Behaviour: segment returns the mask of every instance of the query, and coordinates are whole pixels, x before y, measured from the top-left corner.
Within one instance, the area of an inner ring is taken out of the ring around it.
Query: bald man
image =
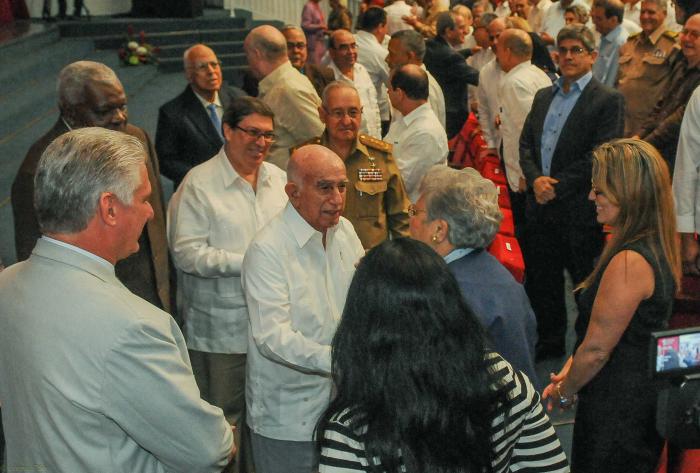
[[[289,159],[289,149],[299,145],[321,134],[324,128],[317,111],[322,102],[310,81],[290,63],[287,52],[287,40],[280,31],[270,25],[262,25],[251,30],[244,40],[244,49],[252,75],[260,81],[258,98],[268,105],[274,113],[274,126],[277,137],[270,150],[267,160],[285,170]]]
[[[524,224],[526,180],[519,163],[519,139],[526,117],[530,110],[536,93],[539,89],[551,86],[552,82],[546,73],[532,63],[533,44],[528,32],[516,29],[506,29],[500,34],[495,52],[500,66],[505,74],[500,81],[498,92],[500,105],[498,113],[503,144],[503,156],[517,235],[520,239],[524,236],[520,230]]]
[[[289,200],[287,206],[258,233],[246,252],[242,269],[244,287],[250,318],[246,391],[248,424],[251,429],[253,456],[257,473],[308,473],[316,470],[317,456],[313,433],[317,420],[328,404],[331,394],[331,341],[339,321],[356,263],[365,251],[350,222],[342,217],[348,180],[343,162],[332,150],[319,145],[306,145],[294,151],[289,162],[285,190]]]
[[[223,144],[221,125],[221,119],[231,100],[245,95],[242,90],[226,86],[222,80],[221,64],[213,50],[202,44],[196,44],[185,51],[183,58],[185,74],[188,84],[184,91],[174,99],[160,107],[156,135],[156,148],[162,174],[172,180],[176,188],[191,168],[202,163],[217,154]]]

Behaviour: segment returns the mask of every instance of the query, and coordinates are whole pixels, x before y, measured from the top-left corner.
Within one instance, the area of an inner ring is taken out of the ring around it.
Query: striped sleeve
[[[321,441],[321,453],[319,465],[319,473],[338,473],[369,472],[368,463],[365,457],[364,446],[358,434],[349,428],[351,414],[347,410],[333,416],[328,424]]]
[[[510,364],[497,355],[488,356],[493,372],[497,373],[496,377],[504,380],[508,395],[508,404],[499,407],[492,425],[492,436],[494,452],[494,472],[565,473],[570,471],[569,465],[558,438],[542,406],[539,393],[535,390],[530,381],[522,372],[515,372]]]

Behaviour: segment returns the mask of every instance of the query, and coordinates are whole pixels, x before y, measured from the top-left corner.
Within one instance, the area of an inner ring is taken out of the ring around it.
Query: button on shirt
[[[447,163],[448,146],[446,132],[431,109],[428,103],[424,103],[405,116],[393,122],[387,135],[383,140],[393,145],[393,153],[401,172],[409,199],[415,203],[420,196],[419,191],[419,184],[429,168],[434,165]]]
[[[328,66],[334,71],[335,80],[351,84],[357,89],[363,109],[361,126],[360,129],[361,133],[367,134],[376,138],[381,139],[381,121],[377,95],[375,87],[366,68],[359,63],[355,63],[353,67],[353,80],[346,76],[339,70],[332,60]],[[320,136],[320,132],[314,136]]]
[[[272,164],[264,163],[260,166],[256,192],[249,183],[234,170],[223,149],[215,157],[193,168],[186,177],[171,200],[169,207],[168,236],[175,265],[181,271],[182,310],[185,321],[184,331],[188,348],[204,352],[227,353],[246,353],[248,341],[248,313],[240,279],[243,257],[248,245],[259,229],[283,209],[287,199],[284,189],[287,180],[284,172]]]
[[[339,223],[327,231],[325,249],[322,242],[322,235],[305,221],[290,203],[255,238],[246,253],[243,264],[243,282],[250,315],[250,327],[246,389],[248,424],[255,433],[269,438],[290,441],[311,441],[316,422],[331,398],[331,341],[342,313],[349,285],[360,257],[364,255],[364,250],[350,222],[341,216]]]
[[[374,34],[364,31],[358,31],[355,35],[358,55],[357,62],[365,67],[374,85],[376,91],[381,121],[389,121],[391,117],[390,106],[386,85],[389,78],[389,70],[388,65],[385,60],[388,54],[388,50],[380,44]]]
[[[617,77],[619,62],[619,52],[620,48],[627,40],[629,33],[620,24],[606,35],[601,38],[597,58],[593,66],[593,76],[603,83],[611,87],[614,87]]]
[[[506,168],[506,174],[511,190],[519,192],[519,180],[524,177],[519,161],[519,139],[526,118],[531,108],[536,93],[539,89],[553,85],[550,78],[544,72],[529,61],[526,61],[516,66],[503,76],[501,81],[499,94],[501,106],[500,111],[501,125],[500,129],[503,139],[503,158]]]
[[[561,77],[554,83],[554,97],[549,108],[544,122],[541,140],[541,165],[543,175],[550,176],[552,159],[559,137],[569,115],[576,104],[581,94],[592,78],[592,74],[591,71],[570,85],[569,93],[564,93],[562,87],[565,78]]]

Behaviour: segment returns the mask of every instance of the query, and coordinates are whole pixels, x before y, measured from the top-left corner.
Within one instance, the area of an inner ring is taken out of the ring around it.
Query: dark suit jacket
[[[447,121],[451,122],[455,120],[460,123],[448,123],[446,128],[459,132],[468,115],[468,101],[467,84],[478,85],[479,71],[466,64],[464,57],[458,52],[451,48],[447,42],[441,37],[437,37],[426,42],[426,51],[424,63],[429,72],[433,75],[442,89],[445,100]],[[448,132],[448,138],[457,134]]]
[[[457,280],[464,298],[486,330],[493,343],[493,348],[517,369],[523,371],[537,387],[538,384],[534,364],[535,345],[537,340],[537,323],[528,298],[522,285],[517,282],[506,268],[485,250],[475,250],[467,255],[449,263],[448,267]]]
[[[520,164],[528,184],[527,201],[527,221],[541,221],[545,223],[566,223],[585,226],[596,225],[595,210],[587,198],[591,187],[592,151],[597,145],[623,136],[624,128],[624,97],[617,91],[602,84],[593,77],[580,96],[563,127],[553,155],[550,176],[559,180],[555,186],[556,198],[544,205],[536,204],[532,188],[534,180],[543,175],[541,165],[541,140],[545,118],[554,96],[554,87],[548,87],[540,90],[536,93],[531,110],[526,119],[520,138]]]
[[[160,107],[156,136],[156,146],[162,174],[171,179],[176,188],[191,168],[213,157],[223,145],[223,141],[211,121],[207,112],[189,85],[184,91],[174,99]],[[245,95],[241,90],[223,86],[219,91],[219,98],[225,111],[232,99]]]
[[[154,218],[147,223],[139,240],[139,251],[116,264],[115,269],[116,275],[130,291],[162,309],[170,312],[171,304],[171,286],[165,223],[165,209],[159,175],[159,170],[154,148],[147,134],[141,128],[127,124],[126,133],[137,138],[145,144],[148,150],[146,163],[152,191],[150,202],[154,212]],[[49,144],[56,138],[69,130],[60,118],[53,128],[32,145],[23,161],[12,185],[11,198],[14,220],[16,254],[18,261],[26,260],[30,255],[38,239],[41,235],[33,203],[34,187],[34,178],[40,157]]]

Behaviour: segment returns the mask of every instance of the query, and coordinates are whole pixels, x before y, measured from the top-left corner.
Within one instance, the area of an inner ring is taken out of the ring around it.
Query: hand
[[[693,233],[681,233],[681,249],[683,269],[683,274],[696,275],[700,275],[700,243],[695,238]]]
[[[558,374],[550,373],[550,384],[543,390],[542,399],[547,401],[547,411],[550,412],[555,404],[560,407],[560,398],[559,391],[556,386],[567,377],[574,357],[569,357],[569,358]]]
[[[475,47],[471,48],[471,53],[473,54],[475,54],[483,49],[482,48],[481,46],[473,46]]]
[[[541,38],[545,43],[549,45],[553,45],[555,42],[553,37],[547,33],[545,32],[540,32],[540,36]]]
[[[526,178],[520,177],[519,180],[518,187],[518,191],[521,192],[525,192],[527,189],[527,183],[525,179]]]
[[[638,140],[642,139],[639,137],[641,136],[637,134],[633,136],[629,139],[634,139]]]
[[[418,22],[417,17],[415,16],[402,16],[402,19],[403,21],[411,26],[415,27]]]
[[[235,425],[231,425],[231,429],[234,436],[234,441],[233,441],[231,450],[228,457],[228,462],[231,462],[235,456],[237,452],[237,448],[235,440],[236,436],[237,430]]]
[[[547,176],[540,176],[533,181],[533,189],[537,203],[542,205],[547,203],[555,198],[556,194],[554,186],[559,182],[557,179]]]

